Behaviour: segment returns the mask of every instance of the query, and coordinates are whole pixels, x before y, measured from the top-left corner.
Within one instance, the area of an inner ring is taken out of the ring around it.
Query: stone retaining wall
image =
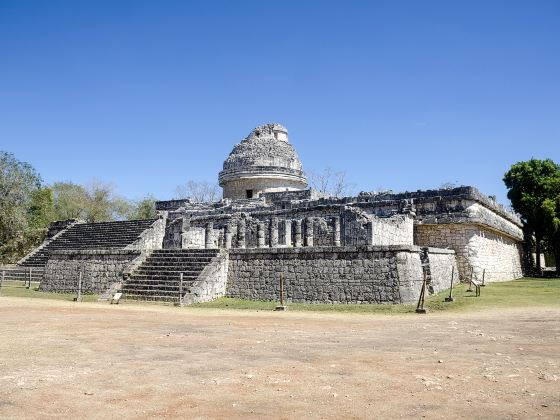
[[[468,281],[472,269],[474,277],[480,280],[485,269],[485,281],[504,281],[522,277],[522,257],[523,251],[521,242],[504,234],[479,225],[459,224],[426,225],[420,224],[415,226],[415,243],[421,246],[448,247],[456,251],[458,268],[460,276],[463,281]]]
[[[195,282],[189,287],[184,296],[183,301],[185,305],[189,305],[197,303],[207,302],[225,296],[226,291],[229,256],[227,252],[223,252],[214,258],[202,271]]]
[[[281,274],[285,281],[285,295],[287,299],[296,302],[325,303],[393,303],[414,302],[418,297],[423,277],[420,256],[421,249],[416,246],[384,246],[289,248],[231,250],[228,272],[227,297],[261,300],[279,300],[279,285]],[[439,256],[435,257],[436,264],[449,263],[449,276],[455,253],[450,250],[430,250],[429,252]],[[434,293],[448,287],[449,281],[436,270],[439,281],[434,282]]]
[[[147,250],[160,249],[162,248],[163,240],[165,235],[166,225],[166,214],[162,214],[158,219],[154,221],[150,228],[141,233],[138,239],[133,243],[129,245],[124,249],[128,250]]]
[[[40,291],[63,293],[76,293],[78,285],[79,272],[83,271],[82,282],[82,293],[104,293],[114,282],[121,282],[124,268],[133,260],[140,255],[140,251],[132,250],[81,250],[77,251],[56,251],[51,253],[45,269],[43,279],[40,285]]]

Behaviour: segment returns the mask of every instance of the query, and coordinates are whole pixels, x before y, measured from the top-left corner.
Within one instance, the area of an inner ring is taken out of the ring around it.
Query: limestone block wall
[[[166,214],[163,214],[152,224],[150,228],[141,233],[140,237],[133,243],[127,246],[125,249],[130,250],[140,250],[161,249],[163,245],[163,240],[165,235],[166,227]]]
[[[295,302],[324,303],[390,303],[413,302],[418,298],[423,277],[420,256],[420,248],[415,246],[399,245],[395,246],[383,246],[288,248],[231,250],[228,271],[227,296],[239,298],[261,300],[279,300],[280,275],[284,276],[285,286],[285,298]],[[450,262],[454,257],[454,251],[439,250]],[[437,283],[434,292],[441,290],[439,285],[444,281]]]
[[[480,228],[476,234],[472,236],[469,245],[469,258],[471,265],[474,269],[473,276],[480,280],[485,268],[485,281],[505,281],[521,277],[523,276],[522,263],[522,258],[523,252],[521,243],[508,237],[488,229]]]
[[[390,217],[378,217],[356,208],[349,208],[343,212],[342,218],[343,230],[343,235],[342,242],[346,245],[377,245],[381,246],[388,245],[398,245],[403,244],[412,245],[414,240],[414,222],[412,216],[408,214],[404,214],[394,215]]]
[[[189,227],[182,235],[182,248],[194,248],[201,249],[205,247],[205,229],[202,227]]]
[[[82,293],[104,293],[112,283],[120,282],[125,268],[129,263],[140,255],[140,251],[134,250],[78,250],[76,251],[56,251],[52,252],[45,268],[45,273],[40,286],[40,291],[63,293],[76,293],[78,285],[79,272],[83,272],[82,279]]]
[[[226,292],[227,276],[228,270],[229,256],[227,252],[223,252],[212,260],[202,271],[195,282],[189,287],[184,296],[183,301],[185,305],[210,301],[225,296]]]
[[[447,289],[450,287],[452,272],[453,270],[453,282],[455,283],[459,282],[459,278],[456,254],[452,251],[443,249],[433,248],[428,248],[429,265],[431,274],[431,287],[435,292]]]
[[[481,278],[483,270],[486,270],[486,281],[504,281],[522,277],[522,243],[515,239],[482,226],[472,224],[460,223],[458,224],[447,224],[431,225],[419,224],[415,226],[414,233],[415,245],[454,249],[457,255],[457,264],[461,280],[468,281],[472,269],[474,278]]]
[[[396,215],[389,218],[385,218],[373,217],[373,245],[388,245],[405,244],[412,245],[414,240],[413,229],[413,218],[409,215]]]

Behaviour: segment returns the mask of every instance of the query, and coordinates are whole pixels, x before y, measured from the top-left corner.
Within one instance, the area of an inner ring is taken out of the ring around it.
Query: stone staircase
[[[131,300],[173,302],[179,302],[180,290],[180,274],[183,273],[183,294],[194,283],[202,271],[218,253],[218,249],[182,249],[176,250],[165,249],[154,251],[131,275],[124,283],[122,290],[125,300]]]
[[[49,242],[32,253],[19,263],[20,266],[29,267],[44,268],[49,257],[50,252],[56,250],[107,249],[122,249],[134,242],[142,232],[151,227],[156,219],[146,219],[144,220],[138,220],[94,223],[78,223],[73,225],[58,235]]]

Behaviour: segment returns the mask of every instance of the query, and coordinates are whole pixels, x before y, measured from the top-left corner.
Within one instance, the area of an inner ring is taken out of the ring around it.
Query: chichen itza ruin
[[[30,267],[42,291],[75,291],[79,272],[84,293],[108,294],[121,289],[127,299],[177,302],[180,295],[186,304],[211,300],[223,296],[263,300],[278,300],[280,278],[284,279],[286,299],[296,302],[366,303],[403,303],[418,299],[423,276],[427,272],[428,294],[448,288],[452,269],[464,281],[485,273],[485,281],[509,280],[523,276],[525,255],[522,226],[519,218],[473,187],[398,193],[361,193],[356,196],[342,198],[326,197],[309,188],[302,164],[288,138],[288,130],[280,124],[267,124],[255,128],[227,157],[218,178],[224,195],[220,202],[197,203],[186,200],[157,201],[158,219],[96,223],[67,220],[53,223],[43,244],[19,262],[20,267]]]

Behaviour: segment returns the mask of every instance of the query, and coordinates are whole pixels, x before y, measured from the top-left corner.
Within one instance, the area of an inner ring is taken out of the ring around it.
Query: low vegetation
[[[448,311],[478,310],[488,308],[560,305],[560,278],[549,279],[537,278],[526,278],[518,280],[495,283],[491,283],[482,288],[481,297],[475,297],[474,292],[467,292],[468,285],[462,284],[455,287],[453,291],[454,302],[445,302],[445,298],[450,294],[448,290],[430,297],[426,301],[425,306],[429,312]],[[393,314],[415,313],[416,304],[399,304],[395,305],[387,304],[378,305],[364,304],[316,304],[288,303],[289,311],[314,311]],[[211,302],[193,305],[194,308],[244,309],[251,310],[272,310],[277,306],[278,302],[252,301],[228,298],[222,298]]]
[[[541,278],[525,278],[518,280],[490,284],[482,288],[481,296],[477,298],[473,292],[467,292],[468,285],[462,284],[456,286],[453,291],[454,302],[445,302],[445,298],[450,294],[448,290],[430,297],[426,301],[425,306],[429,312],[452,311],[473,311],[494,308],[499,308],[533,306],[560,306],[560,278],[545,279]],[[288,303],[289,311],[331,312],[397,314],[415,313],[416,304],[320,304]],[[28,290],[22,281],[6,281],[3,285],[1,291],[2,296],[29,298],[39,298],[72,301],[76,298],[76,293],[52,293],[42,292],[38,290],[39,283],[33,283]],[[279,302],[267,301],[253,301],[229,298],[222,298],[211,302],[195,304],[184,309],[202,309],[206,308],[244,310],[273,311]],[[98,300],[99,295],[82,295],[83,302],[94,302]],[[142,305],[142,302],[134,302],[135,305]]]
[[[26,287],[23,281],[5,281],[2,286],[1,291],[1,296],[13,297],[32,298],[54,299],[59,300],[73,301],[76,297],[76,293],[52,293],[39,291],[39,282],[32,282],[29,289]],[[98,300],[99,296],[97,295],[82,295],[82,301],[87,302],[94,302]]]

